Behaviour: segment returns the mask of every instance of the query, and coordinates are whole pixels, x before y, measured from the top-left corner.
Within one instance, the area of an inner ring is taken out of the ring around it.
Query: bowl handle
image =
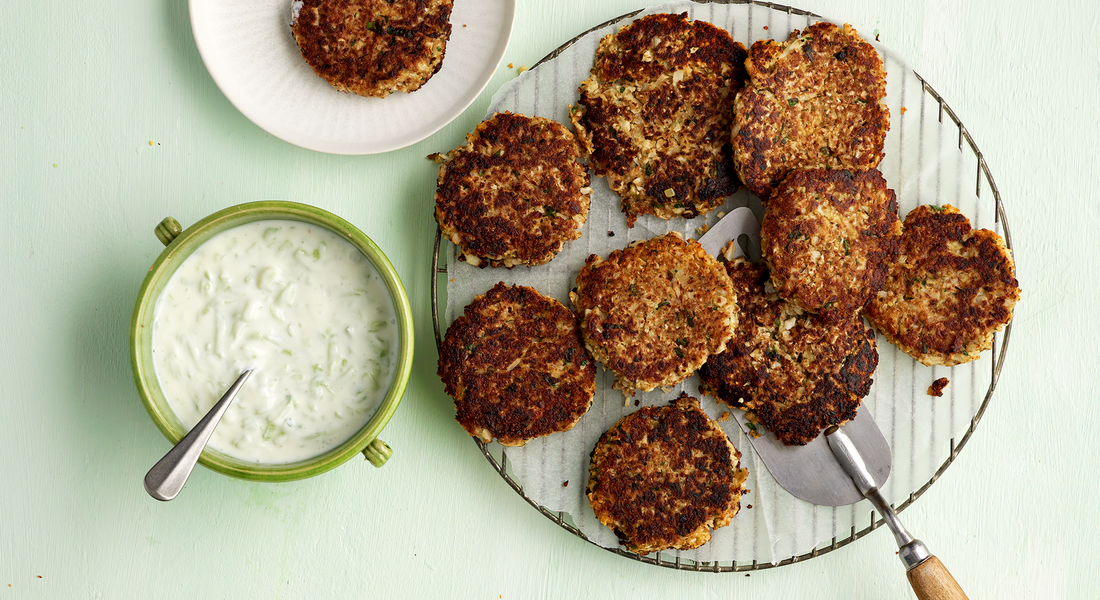
[[[181,226],[177,220],[171,217],[165,217],[155,229],[155,233],[158,239],[167,247],[183,230]]]
[[[392,456],[393,452],[391,447],[380,439],[376,438],[361,452],[367,460],[376,467],[382,467],[388,460]]]

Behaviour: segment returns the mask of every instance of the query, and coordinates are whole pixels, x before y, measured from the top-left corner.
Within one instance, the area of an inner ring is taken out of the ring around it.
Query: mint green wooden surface
[[[890,534],[883,529],[839,551],[807,562],[750,575],[678,573],[625,560],[577,539],[535,512],[497,477],[453,419],[453,406],[437,377],[429,307],[435,165],[423,157],[452,148],[481,120],[491,93],[578,32],[647,3],[636,0],[520,0],[513,39],[500,69],[478,101],[452,124],[413,147],[378,156],[330,156],[296,148],[265,133],[236,111],[214,85],[195,50],[184,0],[11,3],[0,23],[6,53],[0,75],[0,282],[0,399],[0,599],[263,598],[911,598]],[[1018,306],[1008,359],[991,406],[961,456],[901,520],[942,559],[971,598],[1096,598],[1098,575],[1092,563],[1100,537],[1095,460],[1100,456],[1100,372],[1096,339],[1100,328],[1100,166],[1096,150],[1100,132],[1100,7],[1087,0],[1044,6],[1018,0],[895,2],[805,0],[798,6],[846,22],[890,47],[931,83],[964,121],[991,168],[1010,218],[1023,299]],[[406,396],[382,437],[397,450],[382,470],[358,459],[314,479],[280,484],[247,483],[198,468],[177,500],[162,505],[144,494],[140,478],[169,447],[144,410],[131,378],[126,346],[131,309],[145,272],[163,248],[152,229],[169,214],[186,225],[227,206],[253,200],[291,200],[314,204],[353,222],[385,251],[403,280],[413,309],[418,352]]]

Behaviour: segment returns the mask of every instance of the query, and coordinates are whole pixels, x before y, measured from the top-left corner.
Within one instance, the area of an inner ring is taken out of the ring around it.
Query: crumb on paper
[[[723,411],[719,416],[717,420],[721,422],[725,422],[729,421],[731,414],[727,411]]]
[[[901,114],[903,114],[904,115],[907,111],[908,109],[907,108],[903,106],[900,110]]]
[[[752,421],[746,419],[745,424],[749,430],[749,435],[755,438],[760,438],[763,434],[759,430],[756,424]]]
[[[507,66],[508,66],[509,70],[510,69],[514,68],[514,64],[510,62]]]
[[[464,28],[468,27],[466,26],[468,25],[464,23],[462,26]]]
[[[696,228],[695,232],[696,230],[697,235],[701,235],[706,233],[710,228],[709,224],[705,224],[700,227]]]
[[[610,237],[615,237],[615,232],[610,230],[607,231],[607,236]]]
[[[745,507],[748,509],[752,509],[753,507],[753,505],[751,504],[749,504]]]
[[[948,385],[949,379],[944,376],[933,381],[931,386],[928,388],[927,392],[929,396],[938,397],[942,397],[944,388]]]
[[[635,399],[634,402],[634,406],[636,407],[640,405],[640,399]]]
[[[568,487],[569,483],[569,481],[567,480],[563,482],[562,487]]]
[[[719,211],[716,215],[718,219],[722,219],[726,214],[727,213],[723,211]]]

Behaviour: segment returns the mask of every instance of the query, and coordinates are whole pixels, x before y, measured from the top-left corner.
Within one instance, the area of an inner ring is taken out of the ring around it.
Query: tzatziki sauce
[[[243,461],[270,464],[290,463],[317,456],[343,443],[371,419],[386,395],[395,370],[399,344],[395,310],[388,289],[372,264],[357,248],[324,227],[297,221],[268,220],[244,224],[217,234],[194,251],[173,274],[156,303],[151,343],[157,379],[171,409],[188,430],[209,411],[245,368],[255,368],[214,431],[208,446]]]

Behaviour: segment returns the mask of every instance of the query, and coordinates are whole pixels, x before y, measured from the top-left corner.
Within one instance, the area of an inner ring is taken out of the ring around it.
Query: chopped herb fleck
[[[789,107],[793,107],[799,103],[797,102],[799,102],[797,98],[789,98],[788,101],[788,105]]]

